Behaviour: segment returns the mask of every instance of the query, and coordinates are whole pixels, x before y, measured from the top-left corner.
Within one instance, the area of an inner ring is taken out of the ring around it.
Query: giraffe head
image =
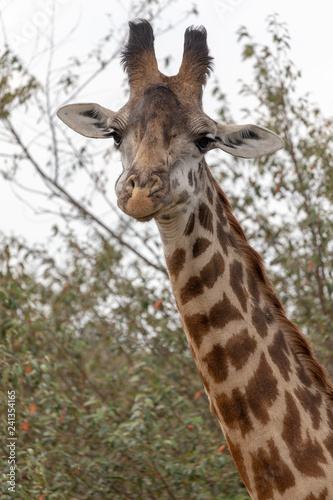
[[[185,33],[184,51],[181,66],[177,75],[168,77],[159,71],[155,55],[153,30],[147,21],[129,22],[130,30],[129,40],[122,54],[122,61],[128,76],[130,91],[129,101],[117,112],[108,110],[97,104],[73,104],[62,107],[58,112],[59,118],[77,132],[87,137],[102,138],[112,138],[122,157],[123,171],[116,184],[116,191],[119,207],[127,214],[143,222],[157,216],[167,217],[182,210],[184,205],[192,203],[201,189],[197,182],[191,182],[191,177],[202,167],[205,153],[214,148],[219,148],[235,156],[251,158],[275,152],[283,146],[282,140],[274,133],[262,127],[251,125],[227,125],[218,123],[207,116],[202,110],[202,91],[213,64],[207,45],[207,34],[204,28],[188,28]]]

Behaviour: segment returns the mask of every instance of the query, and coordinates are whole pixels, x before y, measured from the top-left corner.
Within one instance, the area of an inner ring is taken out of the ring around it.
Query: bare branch
[[[117,240],[120,244],[128,249],[147,264],[150,267],[152,267],[161,272],[167,275],[166,269],[151,262],[142,254],[113,231],[102,221],[91,212],[88,210],[54,179],[47,175],[46,173],[35,160],[32,156],[30,152],[23,143],[15,128],[9,119],[6,120],[9,129],[18,144],[27,158],[43,180],[48,186],[56,189],[56,193],[59,197],[68,202],[87,218],[93,221],[107,232],[111,236]]]

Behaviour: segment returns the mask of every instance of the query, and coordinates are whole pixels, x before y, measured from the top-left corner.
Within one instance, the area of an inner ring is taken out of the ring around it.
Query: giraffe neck
[[[168,219],[157,219],[176,302],[182,318],[184,328],[193,357],[214,411],[225,435],[234,460],[245,484],[253,497],[258,499],[289,498],[333,498],[333,392],[324,370],[314,358],[309,344],[297,329],[285,316],[284,311],[267,278],[260,257],[247,243],[243,232],[230,210],[230,205],[206,166],[200,180],[200,196],[195,203],[189,204],[186,213],[180,213]],[[312,492],[315,497],[306,497],[305,492]]]

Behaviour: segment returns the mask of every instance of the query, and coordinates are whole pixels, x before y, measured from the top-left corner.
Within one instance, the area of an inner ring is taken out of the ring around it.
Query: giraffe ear
[[[212,145],[221,149],[232,155],[245,158],[255,158],[275,152],[282,148],[284,144],[283,140],[277,135],[268,129],[254,125],[229,125],[217,124],[216,142]]]
[[[114,132],[110,128],[110,124],[115,112],[109,110],[95,103],[82,103],[78,104],[74,104],[63,106],[58,110],[57,115],[63,122],[75,131],[84,136],[92,138],[110,138]]]

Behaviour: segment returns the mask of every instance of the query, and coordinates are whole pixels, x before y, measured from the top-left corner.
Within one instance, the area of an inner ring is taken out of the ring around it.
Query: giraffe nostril
[[[126,182],[126,188],[129,193],[132,193],[135,188],[136,187],[138,183],[137,178],[135,175],[133,175],[129,177]]]
[[[141,191],[146,191],[146,196],[150,196],[154,194],[158,191],[163,187],[163,183],[160,177],[155,174],[144,177],[145,176],[140,176],[136,174],[132,174],[127,180],[125,184],[126,191],[131,195],[133,195],[135,189],[139,189],[141,193]]]
[[[163,185],[162,181],[160,177],[156,175],[153,175],[151,179],[149,190],[149,194],[151,195],[155,193],[163,187]]]

